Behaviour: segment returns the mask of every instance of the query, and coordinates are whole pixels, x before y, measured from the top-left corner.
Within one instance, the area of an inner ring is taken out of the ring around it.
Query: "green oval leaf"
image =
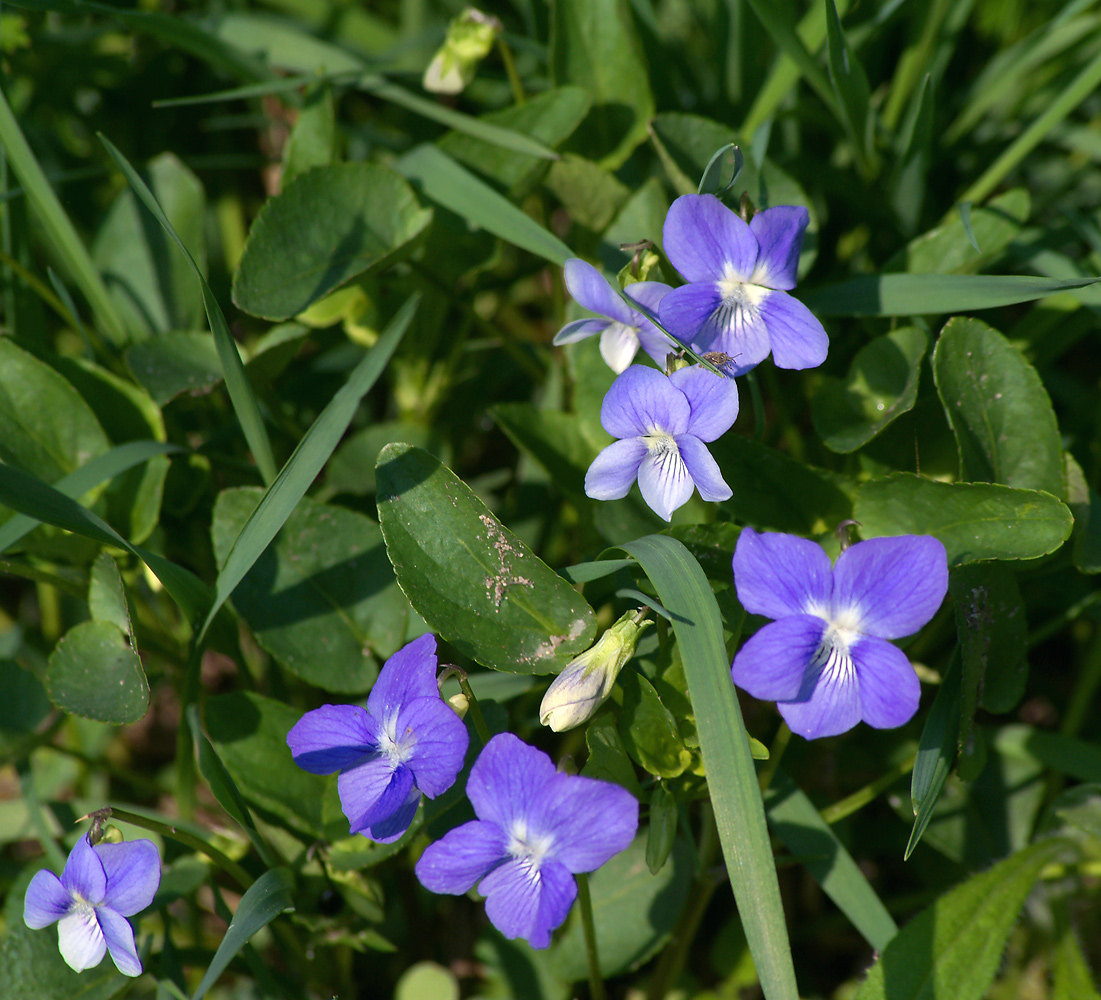
[[[946,547],[950,566],[991,559],[1033,559],[1055,551],[1069,537],[1073,522],[1069,509],[1055,497],[1047,493],[990,484],[945,483],[906,473],[897,473],[862,485],[854,503],[854,516],[861,524],[866,538],[907,534],[928,534],[939,538]]]
[[[380,661],[397,651],[405,638],[409,609],[404,595],[399,592],[378,525],[362,514],[302,498],[274,539],[234,590],[233,606],[248,624],[260,646],[296,675],[317,686],[336,693],[366,692],[376,675]],[[264,493],[258,488],[240,488],[221,492],[215,505],[211,531],[215,555],[221,565]]]
[[[244,312],[274,320],[285,320],[301,312],[350,279],[390,264],[430,224],[432,211],[421,207],[408,184],[394,171],[374,164],[351,163],[316,168],[296,178],[281,194],[269,200],[253,224],[234,282],[233,300]]]
[[[1003,335],[977,319],[953,318],[946,324],[936,344],[932,360],[935,383],[958,444],[962,479],[1000,483],[1022,489],[1043,490],[1063,499],[1066,494],[1062,441],[1051,402],[1037,371]]]
[[[58,480],[108,450],[110,443],[91,408],[63,376],[19,347],[7,337],[0,337],[0,460],[19,467],[48,482]]]
[[[812,400],[812,415],[816,431],[831,450],[841,454],[857,450],[877,435],[896,418],[912,409],[917,395],[921,365],[928,343],[927,334],[915,327],[903,327],[875,339],[857,351],[844,380],[827,378]]]
[[[47,672],[47,687],[51,701],[59,708],[82,717],[115,724],[126,724],[138,721],[145,715],[149,699],[149,687],[140,658],[115,625],[107,621],[88,621],[75,626],[59,641],[50,657]]]
[[[492,669],[521,673],[555,673],[590,646],[596,630],[595,618],[587,603],[559,576],[504,527],[464,483],[429,453],[399,442],[382,449],[376,469],[379,519],[387,550],[404,594],[431,627],[460,651]]]

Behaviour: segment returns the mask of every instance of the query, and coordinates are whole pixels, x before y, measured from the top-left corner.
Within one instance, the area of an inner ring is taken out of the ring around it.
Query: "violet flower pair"
[[[626,286],[626,294],[657,314],[661,325],[675,338],[699,354],[718,352],[731,356],[735,376],[751,370],[771,353],[777,366],[792,369],[815,368],[825,360],[829,342],[823,326],[804,304],[787,293],[796,286],[798,260],[810,213],[801,206],[776,206],[757,213],[748,223],[714,196],[687,194],[675,200],[664,222],[663,243],[668,260],[688,282],[675,290],[659,282],[642,282]],[[663,368],[668,351],[677,347],[642,313],[629,307],[592,266],[576,258],[565,262],[566,287],[578,303],[604,318],[571,322],[556,335],[554,344],[568,343],[600,332],[602,355],[616,373],[624,372],[640,346]]]

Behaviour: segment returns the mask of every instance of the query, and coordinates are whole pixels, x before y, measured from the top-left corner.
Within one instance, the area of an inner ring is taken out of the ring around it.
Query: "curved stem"
[[[589,969],[590,995],[592,1000],[606,1000],[606,993],[601,972],[587,874],[581,873],[576,876],[578,891],[578,900],[581,910],[581,915]]]
[[[790,740],[792,733],[786,722],[782,722],[774,737],[772,745],[769,749],[769,759],[763,763],[759,776],[759,784],[762,794],[768,789]]]
[[[464,672],[460,672],[458,676],[460,687],[469,704],[469,710],[474,723],[475,729],[484,747],[489,741],[491,736],[478,702],[469,683],[468,677]]]
[[[183,844],[205,855],[220,868],[232,877],[244,888],[251,886],[254,880],[247,871],[221,851],[194,835],[169,824],[118,808],[106,807],[101,813],[119,820],[154,832]]]
[[[845,798],[821,810],[820,815],[827,824],[835,823],[864,807],[899,779],[912,771],[916,756],[910,754],[909,758],[886,773]]]

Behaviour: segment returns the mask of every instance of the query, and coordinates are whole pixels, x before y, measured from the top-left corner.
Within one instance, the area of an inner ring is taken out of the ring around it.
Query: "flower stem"
[[[28,813],[40,843],[51,865],[60,871],[66,863],[66,857],[57,844],[50,829],[50,819],[56,820],[46,805],[41,802],[34,785],[34,779],[31,762],[29,757],[17,764],[17,770]]]
[[[759,776],[759,783],[762,794],[768,789],[790,740],[792,733],[786,722],[782,722],[769,749],[769,759],[763,763]]]
[[[491,736],[478,702],[469,683],[467,675],[463,672],[459,672],[458,679],[461,689],[469,704],[469,710],[478,736],[484,747],[489,741]]]
[[[751,371],[744,376],[749,385],[754,413],[754,427],[753,438],[755,442],[762,442],[765,432],[766,418],[762,395],[755,372]]]
[[[714,876],[710,869],[717,856],[719,844],[713,811],[709,803],[704,802],[702,826],[698,851],[699,870],[689,892],[689,900],[672,932],[669,943],[663,952],[647,989],[647,1000],[664,1000],[679,976],[713,893],[722,880]]]
[[[129,811],[111,807],[107,807],[99,813],[154,832],[190,847],[205,855],[220,868],[232,877],[244,888],[251,886],[254,880],[247,871],[221,851],[194,835],[171,825]]]
[[[833,824],[857,811],[875,799],[882,792],[902,777],[912,771],[916,756],[910,754],[909,758],[886,773],[845,798],[821,810],[820,815],[827,824]]]
[[[523,85],[517,71],[510,47],[500,33],[496,38],[498,50],[508,78],[516,105],[523,105],[526,101],[526,96]]]
[[[606,993],[600,967],[598,950],[587,874],[581,873],[576,875],[579,902],[588,962],[591,1000],[606,1000]]]

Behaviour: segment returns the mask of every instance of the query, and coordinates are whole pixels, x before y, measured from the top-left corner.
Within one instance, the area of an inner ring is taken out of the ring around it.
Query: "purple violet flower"
[[[815,368],[827,358],[828,337],[820,322],[803,303],[786,292],[795,287],[800,248],[810,215],[802,206],[776,206],[757,213],[748,224],[713,195],[687,195],[676,198],[664,222],[663,241],[668,259],[689,283],[663,296],[658,313],[663,326],[698,353],[723,352],[733,357],[739,375],[758,365],[771,351],[777,367],[793,369]]]
[[[547,948],[553,931],[565,921],[577,893],[574,874],[594,871],[633,842],[638,822],[638,802],[627,790],[607,782],[556,772],[550,757],[506,732],[491,738],[472,768],[466,790],[478,818],[452,830],[425,850],[414,869],[421,884],[434,893],[460,895],[477,885],[486,900],[486,913],[492,923],[509,939],[524,938],[535,948]]]
[[[630,365],[640,346],[660,366],[664,367],[667,353],[680,349],[642,314],[627,305],[595,267],[580,259],[573,258],[566,261],[564,267],[565,282],[572,297],[583,307],[600,315],[603,319],[583,319],[569,323],[556,334],[553,343],[559,345],[575,342],[600,333],[600,350],[605,362],[618,374]],[[628,287],[630,296],[655,313],[670,287],[660,282],[636,282]]]
[[[160,884],[160,859],[153,841],[142,839],[121,843],[102,843],[92,846],[86,836],[81,836],[68,858],[60,877],[44,868],[35,874],[26,891],[23,920],[31,929],[41,929],[57,921],[59,950],[66,963],[78,973],[99,964],[108,950],[118,970],[126,976],[140,976],[142,969],[135,945],[133,929],[127,919],[149,906]]]
[[[748,612],[776,619],[751,636],[737,654],[732,665],[733,682],[758,699],[773,701],[793,732],[810,739],[841,734],[862,720],[878,729],[904,725],[917,711],[921,692],[918,679],[906,655],[887,640],[913,635],[933,617],[948,591],[946,548],[934,537],[910,535],[878,538],[856,543],[841,553],[834,567],[819,544],[790,535],[742,529],[732,562],[738,598]]]
[[[662,518],[669,521],[673,512],[689,500],[694,486],[706,501],[723,501],[733,495],[705,444],[716,439],[733,425],[738,413],[738,395],[734,378],[720,377],[699,366],[682,367],[668,377],[653,369],[634,365],[616,379],[601,404],[601,423],[607,432],[620,439],[604,449],[594,460],[585,477],[585,493],[598,501],[626,497],[637,476],[643,499]]]
[[[343,812],[349,820],[351,830],[379,843],[390,843],[402,837],[412,821],[422,794],[432,799],[450,788],[462,768],[468,744],[467,730],[452,708],[440,698],[436,680],[437,664],[435,636],[426,633],[387,659],[368,697],[366,709],[356,705],[325,705],[304,715],[287,734],[287,742],[298,765],[313,774],[329,774],[339,770],[338,790]]]

